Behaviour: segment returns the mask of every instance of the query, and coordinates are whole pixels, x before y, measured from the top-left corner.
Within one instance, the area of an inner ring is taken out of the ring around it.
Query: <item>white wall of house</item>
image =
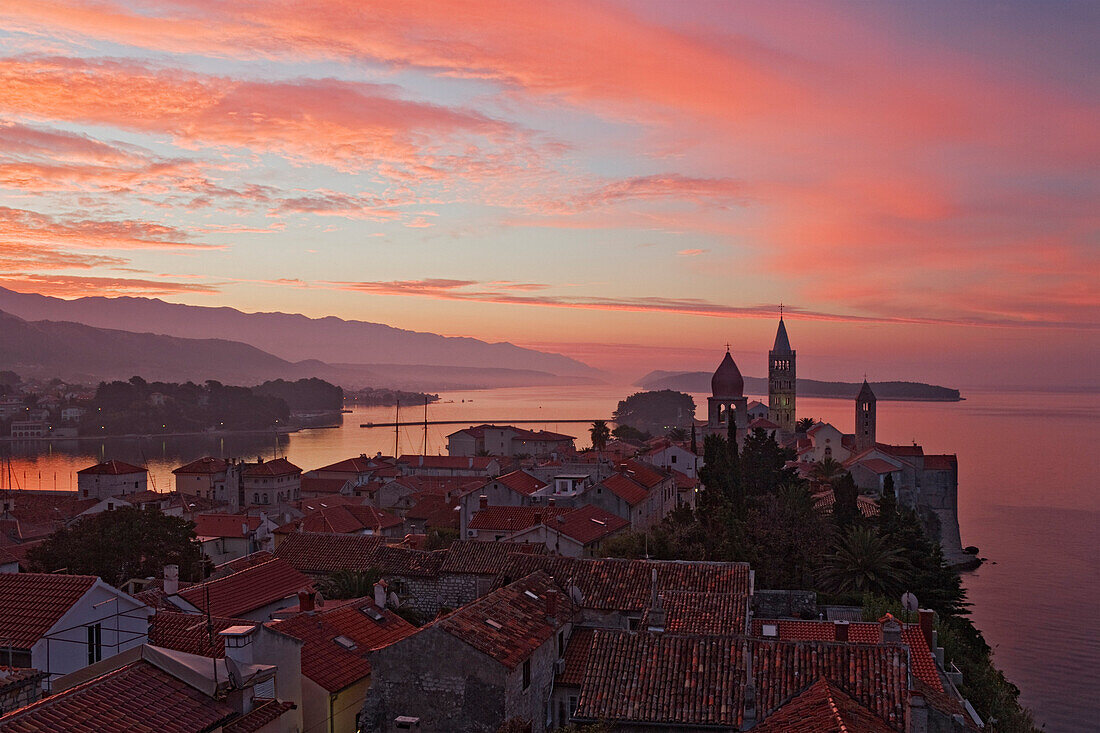
[[[147,642],[148,617],[154,613],[152,609],[100,580],[31,648],[32,667],[50,673],[50,679],[79,670],[91,663],[107,658]]]
[[[147,491],[147,473],[143,471],[134,473],[113,475],[101,474],[78,474],[78,492],[82,498],[95,498],[99,499]]]

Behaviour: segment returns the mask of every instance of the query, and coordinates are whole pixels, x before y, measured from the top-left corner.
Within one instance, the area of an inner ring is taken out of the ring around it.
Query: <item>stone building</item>
[[[712,395],[708,400],[708,417],[706,434],[719,434],[724,436],[728,433],[731,420],[739,440],[743,439],[748,423],[747,400],[744,394],[744,380],[727,347],[727,352],[711,379]]]
[[[769,410],[768,419],[786,433],[794,433],[796,420],[796,352],[791,349],[784,322],[781,315],[773,348],[769,353]]]
[[[81,498],[89,498],[102,499],[147,491],[148,475],[147,469],[120,461],[111,460],[81,470],[77,472],[78,490]]]
[[[865,377],[855,404],[856,415],[855,424],[855,439],[857,451],[863,451],[875,446],[876,442],[877,418],[877,399]]]

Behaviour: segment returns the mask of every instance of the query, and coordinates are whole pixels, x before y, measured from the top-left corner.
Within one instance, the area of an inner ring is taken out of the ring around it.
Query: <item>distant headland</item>
[[[960,401],[964,399],[957,389],[917,382],[897,381],[871,382],[875,393],[879,400],[899,401]],[[657,390],[668,389],[690,393],[705,393],[711,390],[711,372],[676,372],[656,370],[646,374],[634,384],[645,390]],[[854,399],[860,390],[861,382],[836,382],[797,378],[797,388],[799,396],[824,398]],[[767,379],[745,376],[745,393],[768,394]]]

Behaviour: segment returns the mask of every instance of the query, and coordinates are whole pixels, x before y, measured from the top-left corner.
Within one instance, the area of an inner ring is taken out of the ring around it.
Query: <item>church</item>
[[[781,315],[774,343],[768,355],[768,391],[767,417],[750,420],[747,399],[744,395],[744,379],[727,346],[727,351],[711,380],[712,395],[708,400],[708,416],[706,434],[728,435],[731,419],[739,442],[743,440],[745,433],[752,428],[761,427],[770,431],[778,431],[780,436],[794,435],[796,426],[796,353],[791,347],[784,321]]]

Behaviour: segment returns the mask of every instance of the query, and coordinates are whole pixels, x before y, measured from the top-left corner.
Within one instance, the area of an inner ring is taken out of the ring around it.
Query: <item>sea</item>
[[[979,569],[964,574],[973,620],[994,649],[994,661],[1021,690],[1021,700],[1048,731],[1096,731],[1094,708],[1100,681],[1100,528],[1100,454],[1088,441],[1100,432],[1100,394],[1089,393],[967,391],[960,402],[878,402],[878,440],[898,444],[919,443],[930,453],[957,453],[959,461],[959,516],[963,545],[976,545],[985,561]],[[153,486],[162,492],[173,489],[172,468],[204,455],[247,458],[283,456],[307,470],[360,454],[446,453],[445,435],[464,425],[422,426],[423,421],[454,420],[470,423],[537,420],[532,426],[576,436],[578,448],[588,444],[587,424],[558,421],[609,419],[618,402],[634,390],[626,386],[520,388],[447,393],[436,403],[401,407],[399,420],[418,424],[399,428],[359,427],[365,423],[394,422],[399,413],[395,407],[353,407],[337,427],[310,429],[287,435],[263,434],[189,437],[123,438],[0,446],[0,451],[12,450],[11,473],[15,487],[75,490],[76,471],[106,458],[148,465]],[[799,398],[797,414],[827,420],[843,430],[852,430],[855,406],[851,400]],[[700,417],[705,414],[706,395],[694,395]]]

